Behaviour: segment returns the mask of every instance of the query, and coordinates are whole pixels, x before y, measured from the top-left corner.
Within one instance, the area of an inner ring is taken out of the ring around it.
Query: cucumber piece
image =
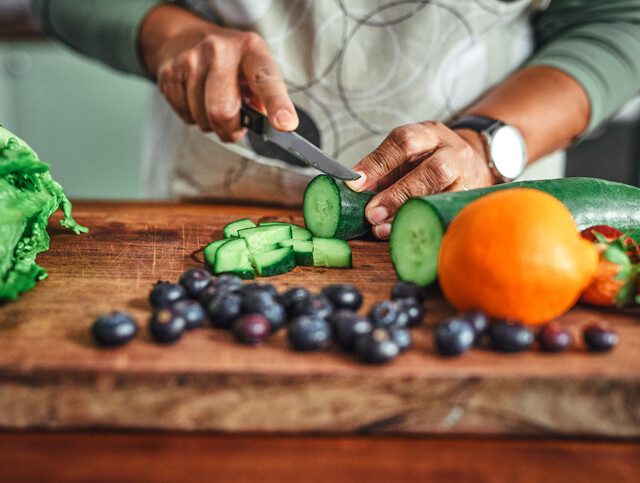
[[[282,247],[292,247],[294,254],[296,266],[313,266],[313,242],[310,240],[300,240],[292,239],[283,241],[278,244]]]
[[[352,255],[351,250],[347,242],[343,240],[329,238],[315,237],[312,239],[313,251],[313,266],[321,267],[344,268],[350,268],[352,265]]]
[[[246,240],[249,251],[253,254],[265,251],[273,250],[278,248],[278,243],[286,239],[292,239],[292,230],[290,225],[286,224],[278,225],[261,226],[250,228],[246,228],[238,231],[238,236]]]
[[[204,248],[204,253],[205,263],[208,269],[213,272],[214,271],[214,267],[216,255],[217,252],[220,247],[229,241],[229,239],[218,240],[210,243]]]
[[[264,222],[259,225],[260,226],[287,225],[291,226],[292,230],[292,239],[297,240],[312,240],[312,233],[308,230],[304,228],[297,225],[283,222]]]
[[[254,254],[253,259],[256,270],[260,276],[272,276],[281,274],[291,271],[296,265],[294,251],[292,247],[283,247],[277,249]]]
[[[238,236],[238,231],[242,229],[256,227],[256,225],[253,221],[248,218],[244,218],[228,223],[223,229],[223,234],[225,238],[230,238]]]
[[[336,238],[347,240],[361,236],[369,232],[370,226],[364,215],[366,206],[375,193],[367,192],[357,193],[346,187],[343,182],[339,181],[327,175],[319,175],[312,180],[307,187],[304,194],[303,208],[305,224],[314,236],[326,238]]]
[[[251,263],[249,259],[249,251],[245,240],[241,238],[237,238],[229,240],[220,246],[216,253],[214,264],[214,271],[216,274],[225,273],[231,273],[240,276],[241,278],[248,279],[254,278],[254,271]]]

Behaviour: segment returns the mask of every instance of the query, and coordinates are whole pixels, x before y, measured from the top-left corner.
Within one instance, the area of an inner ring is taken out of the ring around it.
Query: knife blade
[[[286,132],[277,130],[270,125],[266,116],[257,111],[246,103],[242,103],[240,120],[241,125],[262,136],[265,140],[275,144],[299,159],[322,172],[342,180],[356,180],[361,176],[343,165],[311,143],[303,137],[294,132]]]

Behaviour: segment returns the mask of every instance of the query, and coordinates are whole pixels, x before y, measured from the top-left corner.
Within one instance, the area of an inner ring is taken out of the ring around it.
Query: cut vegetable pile
[[[204,250],[205,263],[210,271],[217,274],[226,273],[234,274],[248,280],[257,276],[273,276],[288,272],[297,266],[311,266],[341,268],[350,268],[352,264],[351,250],[346,241],[340,239],[313,237],[311,231],[297,225],[283,222],[263,222],[258,225],[246,218],[228,223],[223,229],[224,239],[215,241],[207,245]]]

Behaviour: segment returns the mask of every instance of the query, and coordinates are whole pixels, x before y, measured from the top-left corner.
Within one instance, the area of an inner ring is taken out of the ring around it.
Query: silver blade
[[[262,136],[268,141],[272,142],[303,161],[307,164],[325,173],[342,180],[357,180],[360,176],[320,150],[314,145],[301,136],[294,132],[282,132],[270,126]]]

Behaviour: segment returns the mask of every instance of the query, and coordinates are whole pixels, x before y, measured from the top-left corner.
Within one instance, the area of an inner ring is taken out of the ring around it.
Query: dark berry
[[[498,321],[493,323],[489,327],[488,332],[492,347],[498,351],[511,353],[525,351],[530,349],[535,339],[533,332],[529,328],[518,322],[510,321]]]
[[[389,331],[391,338],[398,346],[401,353],[409,349],[412,345],[412,336],[410,330],[405,327],[391,327]]]
[[[187,323],[186,319],[183,315],[175,313],[171,308],[162,308],[152,314],[149,324],[150,333],[156,341],[163,343],[171,343],[176,341],[181,338],[187,327]]]
[[[255,345],[264,342],[268,337],[271,331],[271,328],[268,320],[261,314],[247,314],[238,318],[233,325],[233,331],[234,335],[239,342],[250,345]]]
[[[584,328],[583,333],[583,338],[590,352],[607,352],[613,349],[619,343],[619,337],[616,331],[612,329],[595,324],[592,324]]]
[[[273,296],[266,292],[255,292],[242,298],[242,312],[246,314],[251,313],[259,313],[266,317],[270,324],[272,333],[276,332],[286,324],[286,312],[283,306],[279,304]]]
[[[400,310],[402,312],[406,315],[406,327],[413,327],[418,325],[422,322],[424,315],[424,310],[422,304],[415,299],[411,298],[403,298],[394,300],[399,304]]]
[[[179,282],[186,290],[188,296],[194,299],[198,299],[203,290],[205,290],[211,283],[211,276],[207,270],[200,268],[194,268],[186,271],[181,275]]]
[[[297,317],[301,315],[314,315],[320,318],[327,318],[333,311],[333,307],[330,301],[324,295],[312,295],[296,303],[292,308],[291,313],[292,317]]]
[[[371,309],[368,315],[369,319],[375,327],[388,328],[397,325],[406,325],[408,321],[408,315],[401,313],[400,304],[395,301],[383,301],[375,304]]]
[[[362,361],[369,363],[377,364],[389,362],[397,357],[400,352],[400,350],[396,342],[393,340],[389,331],[382,328],[377,328],[372,331],[364,334],[359,335],[356,339],[355,345],[357,354]]]
[[[425,296],[426,296],[424,288],[412,282],[408,282],[400,281],[395,284],[392,288],[391,293],[391,299],[393,300],[397,299],[412,298],[421,303],[425,300]]]
[[[293,307],[299,302],[309,297],[311,294],[306,288],[302,287],[294,287],[290,289],[278,296],[279,302],[283,305],[288,314],[291,315]]]
[[[363,297],[359,290],[354,286],[350,284],[333,284],[324,287],[321,292],[325,297],[327,297],[336,309],[343,309],[358,310],[362,304]]]
[[[355,351],[355,341],[358,336],[372,331],[373,327],[371,323],[367,318],[363,317],[352,311],[344,309],[340,309],[331,314],[328,319],[333,326],[335,338],[341,348],[346,351]]]
[[[124,312],[111,312],[99,316],[94,322],[91,329],[93,336],[98,344],[103,346],[112,347],[123,345],[133,339],[136,334],[138,329],[137,324],[133,318],[128,314]]]
[[[214,327],[226,329],[231,327],[235,319],[239,317],[241,313],[241,297],[235,293],[228,293],[223,291],[216,296],[207,306],[206,309],[207,315]]]
[[[182,315],[186,320],[187,324],[186,329],[190,330],[204,326],[206,315],[205,310],[199,302],[192,300],[180,300],[171,306],[171,310],[177,314]]]
[[[470,323],[474,330],[476,337],[476,342],[480,340],[487,332],[489,325],[489,320],[485,313],[478,311],[477,311],[464,314],[463,317]]]
[[[330,346],[332,338],[332,330],[330,324],[325,320],[315,315],[301,315],[293,320],[288,329],[288,337],[291,347],[298,351],[314,351],[325,350]]]
[[[567,328],[563,327],[556,323],[552,323],[543,327],[538,334],[538,340],[541,350],[545,352],[562,352],[568,349],[573,343],[573,337],[571,333]]]
[[[223,287],[229,292],[235,292],[239,291],[243,288],[244,284],[243,280],[238,276],[231,274],[221,274],[213,279],[212,284],[215,287]]]
[[[179,300],[185,299],[187,295],[185,288],[181,285],[159,280],[152,289],[149,295],[149,301],[153,307],[158,308],[167,307]]]
[[[462,317],[452,317],[437,325],[434,334],[434,342],[436,349],[441,355],[450,356],[457,356],[467,351],[473,346],[475,339],[475,332],[468,320]]]
[[[229,293],[224,287],[217,287],[213,285],[210,285],[203,290],[198,298],[199,303],[206,308],[213,299],[219,294],[224,292]]]
[[[245,296],[259,292],[268,294],[273,297],[277,297],[277,291],[275,287],[271,284],[261,283],[255,282],[251,282],[244,285],[241,290],[242,295]]]

